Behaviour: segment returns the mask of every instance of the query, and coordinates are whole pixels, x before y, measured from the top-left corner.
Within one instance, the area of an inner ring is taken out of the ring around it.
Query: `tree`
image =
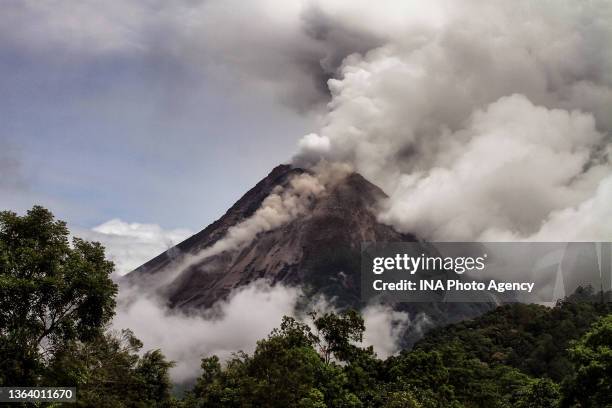
[[[78,390],[77,406],[118,407],[169,407],[172,403],[170,392],[172,387],[168,373],[169,368],[173,366],[173,362],[168,362],[159,350],[148,351],[142,357],[138,355],[143,343],[136,338],[130,330],[126,329],[119,332],[109,331],[86,342],[73,341],[57,350],[44,375],[44,384],[50,386],[77,386]]]
[[[312,389],[308,394],[308,395],[300,400],[298,406],[300,408],[327,408],[327,405],[325,404],[324,397],[323,393],[317,389]]]
[[[387,361],[387,376],[393,381],[392,389],[398,391],[394,394],[404,397],[409,395],[417,400],[424,407],[449,407],[454,399],[453,388],[450,384],[449,370],[444,366],[440,353],[436,352],[425,352],[421,350],[416,350],[409,352],[404,352],[396,357],[390,357]]]
[[[191,407],[319,407],[357,408],[364,406],[357,396],[350,391],[347,376],[343,367],[330,361],[324,361],[323,357],[314,347],[322,342],[317,335],[313,334],[309,326],[290,317],[284,317],[280,327],[274,330],[266,339],[259,341],[252,356],[240,352],[223,367],[216,355],[202,360],[202,374],[186,401],[186,406]],[[353,329],[347,329],[348,318],[327,314],[325,320],[319,321],[319,329],[329,340],[333,339],[335,347],[349,344],[349,339],[341,338],[342,334],[351,335]]]
[[[546,378],[541,379],[535,379],[531,381],[526,385],[520,388],[516,393],[516,398],[513,405],[518,408],[555,408],[559,406],[560,398],[560,386],[551,380]]]
[[[608,315],[595,322],[589,331],[573,344],[570,350],[570,357],[575,365],[575,374],[567,380],[564,387],[562,406],[571,406],[576,403],[581,407],[603,407],[612,406],[612,315]]]
[[[171,400],[171,393],[172,386],[169,374],[169,369],[174,366],[174,362],[168,361],[159,349],[147,351],[138,361],[134,369],[134,374],[137,379],[140,391],[138,394],[140,400],[147,402],[148,406],[158,406],[163,407],[169,405]]]
[[[110,278],[114,265],[106,259],[102,245],[74,238],[71,246],[68,239],[69,233],[65,222],[56,220],[50,211],[36,205],[23,216],[7,211],[0,213],[0,385],[35,385],[41,368],[57,349],[72,341],[87,341],[98,336],[114,314],[116,286]]]
[[[339,314],[328,312],[319,317],[316,312],[311,313],[315,326],[320,336],[316,336],[319,349],[326,363],[330,362],[332,356],[342,361],[348,360],[353,354],[355,350],[355,346],[350,342],[361,342],[365,328],[364,321],[362,317],[357,311],[350,309]]]
[[[384,408],[422,408],[422,406],[412,394],[408,391],[397,391],[388,394],[385,399]]]

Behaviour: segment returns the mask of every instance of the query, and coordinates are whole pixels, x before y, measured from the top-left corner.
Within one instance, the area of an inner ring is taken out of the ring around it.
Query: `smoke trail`
[[[325,188],[316,177],[309,174],[301,174],[292,178],[287,187],[277,186],[269,196],[265,198],[259,209],[251,217],[229,229],[225,237],[216,242],[210,247],[189,258],[179,268],[184,269],[205,259],[231,249],[239,248],[243,245],[248,243],[259,233],[273,229],[304,213],[314,198],[323,192]]]

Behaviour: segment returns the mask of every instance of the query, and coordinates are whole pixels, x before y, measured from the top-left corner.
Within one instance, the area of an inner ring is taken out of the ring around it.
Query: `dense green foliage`
[[[575,362],[575,370],[565,383],[566,390],[563,405],[570,406],[578,401],[582,406],[595,407],[612,406],[612,315],[608,315],[596,322],[590,331],[578,341],[573,343],[569,351],[570,358]]]
[[[476,319],[434,330],[410,350],[384,360],[378,359],[371,349],[354,346],[362,337],[364,327],[362,318],[354,310],[338,314],[312,315],[314,332],[306,325],[288,317],[284,318],[281,327],[259,342],[252,356],[240,352],[224,365],[214,356],[202,360],[202,376],[183,402],[187,407],[490,407],[604,407],[612,404],[611,382],[612,376],[612,320],[610,305],[599,303],[592,291],[582,289],[553,308],[536,305],[513,304],[500,307]]]
[[[1,363],[0,384],[12,384],[28,385],[36,383],[36,376],[44,357],[66,342],[76,340],[87,340],[99,334],[100,328],[109,321],[114,312],[116,287],[109,277],[114,265],[104,259],[104,250],[100,245],[75,239],[71,248],[68,239],[68,231],[64,222],[54,220],[50,212],[40,207],[35,207],[22,217],[10,212],[0,212],[0,359]]]
[[[118,334],[106,330],[114,312],[117,288],[110,278],[114,265],[105,259],[104,248],[98,243],[93,243],[74,238],[70,245],[68,228],[64,222],[56,220],[49,211],[41,207],[34,207],[23,217],[11,212],[0,212],[0,386],[76,386],[78,390],[78,406],[138,407],[167,406],[171,400],[169,393],[171,386],[167,370],[171,365],[157,349],[138,356],[142,344],[129,330]]]
[[[168,370],[173,364],[167,362],[159,350],[149,351],[140,357],[137,352],[142,348],[142,344],[130,330],[124,330],[120,333],[108,332],[88,342],[74,342],[57,351],[50,363],[43,381],[47,386],[63,386],[73,384],[78,386],[78,406],[117,407],[127,406],[134,407],[170,406],[170,382]]]
[[[589,289],[581,289],[552,308],[536,305],[513,304],[502,306],[475,319],[433,330],[411,349],[383,360],[377,357],[372,348],[359,347],[365,328],[363,318],[354,309],[338,313],[311,314],[311,325],[286,316],[278,328],[258,342],[253,354],[238,352],[228,361],[222,362],[215,356],[206,356],[201,363],[202,373],[181,401],[170,396],[169,363],[159,349],[141,354],[142,344],[129,329],[117,333],[107,329],[114,312],[116,287],[110,278],[114,265],[105,259],[104,250],[99,244],[76,239],[69,243],[67,226],[42,207],[35,207],[23,217],[7,211],[0,214],[0,385],[77,386],[78,407],[262,407],[277,408],[374,407],[397,408],[471,407],[528,408],[612,407],[612,307]]]

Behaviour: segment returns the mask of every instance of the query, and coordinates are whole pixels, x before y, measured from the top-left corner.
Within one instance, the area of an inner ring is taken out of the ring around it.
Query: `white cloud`
[[[182,241],[193,233],[185,229],[165,230],[158,225],[152,224],[128,223],[118,219],[113,219],[89,230],[80,228],[72,228],[75,236],[88,240],[100,242],[106,249],[107,257],[115,263],[117,274],[123,275],[129,272]]]

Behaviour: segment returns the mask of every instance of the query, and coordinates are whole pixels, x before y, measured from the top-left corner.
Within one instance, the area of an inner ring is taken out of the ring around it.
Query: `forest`
[[[259,340],[252,355],[238,350],[230,360],[222,361],[216,356],[202,356],[200,376],[183,392],[177,392],[169,374],[172,364],[159,349],[144,351],[142,342],[128,329],[117,331],[110,328],[116,305],[117,286],[110,277],[114,267],[100,244],[71,237],[65,222],[57,220],[49,210],[36,206],[22,216],[10,211],[0,212],[0,386],[76,386],[77,402],[66,406],[93,407],[291,407],[300,408],[349,407],[426,408],[433,407],[612,407],[612,309],[609,294],[598,293],[591,288],[581,288],[552,307],[532,304],[509,304],[500,306],[478,318],[432,330],[411,349],[381,360],[370,347],[359,346],[366,328],[360,312],[348,309],[337,313],[312,311],[307,322],[286,315],[266,338]]]

